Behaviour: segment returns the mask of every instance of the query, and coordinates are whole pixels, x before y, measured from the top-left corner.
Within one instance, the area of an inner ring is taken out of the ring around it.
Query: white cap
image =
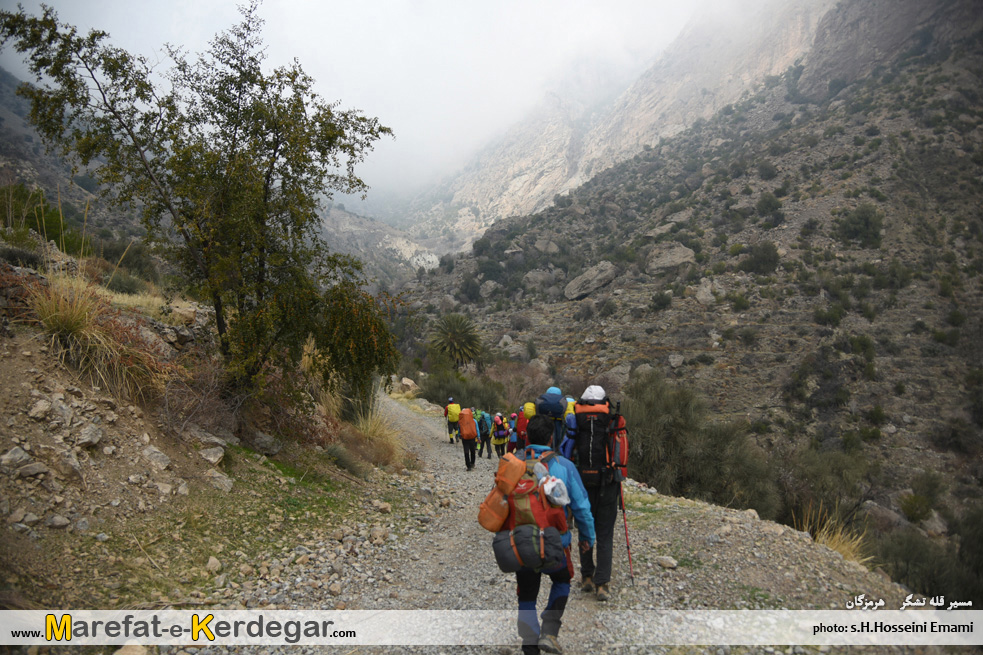
[[[589,385],[582,395],[581,400],[588,401],[602,401],[606,395],[604,390],[601,386],[595,385]]]

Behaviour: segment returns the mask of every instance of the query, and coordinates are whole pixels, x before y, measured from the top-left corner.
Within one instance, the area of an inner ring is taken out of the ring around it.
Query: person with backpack
[[[558,387],[553,386],[548,388],[546,392],[538,398],[535,404],[535,415],[545,415],[551,419],[554,430],[554,437],[553,441],[559,449],[567,433],[565,418],[567,407],[567,401],[562,394]]]
[[[482,458],[483,454],[487,452],[488,459],[491,459],[491,447],[492,419],[490,413],[478,409],[476,412],[476,419],[478,423],[479,431],[479,441],[477,453],[477,458]]]
[[[501,413],[497,413],[494,419],[494,426],[492,436],[492,444],[495,448],[497,456],[500,458],[504,456],[506,451],[506,445],[509,439],[510,432],[508,427],[508,423],[503,417]]]
[[[459,420],[459,433],[461,441],[463,445],[465,462],[467,471],[473,470],[475,466],[476,444],[479,433],[478,421],[474,418],[473,409],[465,408],[460,411]]]
[[[599,601],[607,601],[610,597],[609,583],[611,578],[613,550],[613,538],[621,491],[622,471],[613,459],[614,447],[610,434],[612,415],[610,403],[603,388],[597,385],[590,385],[584,392],[579,402],[574,405],[574,412],[567,420],[569,438],[563,443],[562,452],[575,463],[588,495],[597,538],[596,546],[597,556],[595,566],[594,547],[580,553],[582,589],[586,593],[595,592]]]
[[[562,616],[567,603],[573,571],[572,557],[570,552],[571,534],[566,530],[561,536],[565,561],[558,567],[548,570],[519,569],[516,573],[518,605],[517,625],[524,655],[534,655],[541,652],[562,653],[558,638]],[[533,459],[546,464],[547,474],[563,482],[570,500],[564,515],[572,515],[576,523],[581,553],[589,551],[593,546],[595,540],[593,519],[587,494],[574,465],[567,459],[551,450],[554,431],[552,420],[545,416],[537,415],[530,419],[526,428],[529,444],[522,453],[526,461]],[[541,627],[536,605],[543,575],[548,575],[552,583],[546,606],[541,616]]]
[[[506,451],[509,453],[516,451],[517,441],[517,425],[518,413],[512,413],[508,421],[509,436],[507,442]]]
[[[459,418],[461,410],[461,406],[457,403],[455,403],[453,398],[449,396],[448,403],[444,409],[444,415],[447,421],[449,439],[451,444],[455,444],[455,438],[458,434],[459,430]]]

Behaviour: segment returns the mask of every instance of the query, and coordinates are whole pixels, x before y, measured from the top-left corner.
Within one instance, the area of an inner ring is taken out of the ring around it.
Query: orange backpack
[[[478,435],[477,430],[477,426],[470,409],[467,408],[460,411],[459,422],[459,431],[461,439],[470,440],[476,439]]]

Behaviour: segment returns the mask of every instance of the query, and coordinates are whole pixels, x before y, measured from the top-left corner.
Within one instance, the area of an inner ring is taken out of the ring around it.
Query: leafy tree
[[[433,347],[447,355],[458,366],[478,360],[482,351],[481,339],[477,331],[477,327],[472,319],[464,315],[455,313],[446,315],[440,318],[435,325],[431,340]]]
[[[115,204],[140,206],[149,237],[171,245],[194,287],[214,305],[219,346],[237,386],[256,386],[270,367],[297,366],[306,337],[312,335],[319,350],[319,371],[330,385],[332,369],[348,380],[360,379],[377,369],[390,373],[398,356],[391,338],[385,331],[381,304],[361,293],[361,263],[347,256],[329,254],[320,234],[319,203],[336,191],[352,193],[368,188],[353,170],[378,139],[392,130],[354,110],[340,111],[313,92],[313,81],[297,62],[266,72],[256,1],[241,8],[242,22],[212,39],[209,49],[190,62],[179,49],[166,47],[173,66],[163,78],[147,60],[107,43],[107,33],[95,29],[83,37],[74,27],[60,23],[54,10],[46,6],[40,18],[18,11],[0,11],[0,44],[24,53],[38,86],[23,85],[17,93],[31,100],[31,119],[47,143],[83,165],[97,165],[94,174]]]

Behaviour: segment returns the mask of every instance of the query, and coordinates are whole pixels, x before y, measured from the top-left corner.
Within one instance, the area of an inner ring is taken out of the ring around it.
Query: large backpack
[[[472,440],[478,438],[477,426],[470,409],[466,408],[460,411],[459,422],[459,431],[461,439],[468,440]]]
[[[489,435],[491,428],[491,423],[492,423],[490,414],[481,410],[477,410],[478,414],[477,421],[478,419],[479,432],[482,437]]]
[[[548,391],[539,397],[536,402],[536,413],[540,414],[544,414],[554,419],[563,420],[567,405],[566,400],[562,394],[558,391]]]
[[[517,449],[523,449],[528,445],[527,434],[527,429],[528,421],[532,416],[527,415],[524,408],[519,411],[516,423],[516,439]],[[526,404],[531,405],[531,403]]]
[[[447,421],[452,423],[458,421],[460,417],[461,409],[460,405],[456,403],[452,403],[447,406]]]
[[[564,507],[555,506],[549,501],[536,472],[537,463],[548,469],[549,462],[556,456],[552,451],[546,451],[539,457],[526,457],[521,475],[509,491],[503,495],[508,507],[506,519],[493,539],[493,550],[500,569],[505,572],[514,572],[522,568],[537,570],[552,570],[564,564],[566,558],[562,541],[568,529]],[[486,502],[502,502],[490,498],[494,495],[502,493],[503,481],[514,479],[519,470],[517,466],[518,458],[508,455],[500,463],[500,475],[496,475],[496,485]]]
[[[610,438],[611,418],[610,405],[606,400],[596,402],[578,402],[574,406],[577,428],[574,445],[574,457],[584,485],[591,487],[614,481],[617,469],[612,466]],[[625,443],[624,452],[627,458],[627,447]],[[619,472],[623,475],[623,470]]]

